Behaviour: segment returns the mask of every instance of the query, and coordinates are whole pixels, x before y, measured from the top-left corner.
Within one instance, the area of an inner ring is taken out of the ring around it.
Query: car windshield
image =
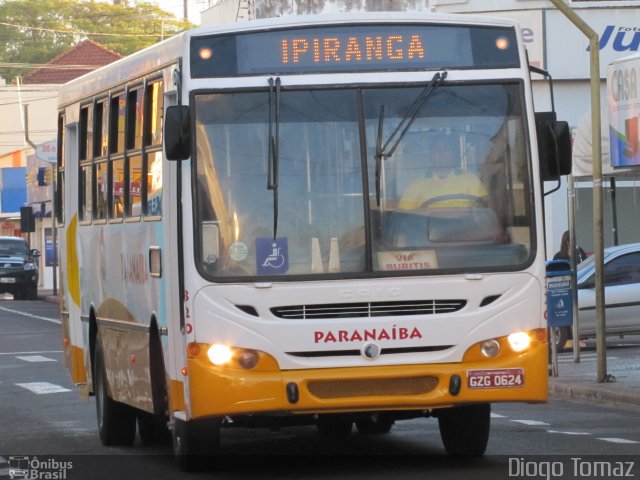
[[[514,270],[526,266],[532,256],[533,243],[529,156],[522,112],[524,102],[521,82],[493,84],[440,85],[423,103],[426,85],[312,90],[272,90],[245,92],[198,93],[195,97],[196,137],[194,196],[197,259],[201,273],[212,279],[316,276],[326,274],[357,275],[432,274],[447,271]],[[396,148],[382,148],[385,142]]]
[[[0,256],[10,256],[15,255],[24,256],[28,255],[28,249],[26,243],[23,241],[18,239],[14,240],[9,239],[7,240],[0,240]]]

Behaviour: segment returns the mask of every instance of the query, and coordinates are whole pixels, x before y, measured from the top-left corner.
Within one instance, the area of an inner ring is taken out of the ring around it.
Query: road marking
[[[57,360],[46,357],[38,355],[34,355],[30,356],[16,356],[18,359],[29,362],[54,362]]]
[[[57,324],[61,324],[61,320],[41,316],[33,314],[27,313],[17,310],[7,308],[3,307],[0,307],[0,310],[24,316],[42,320],[53,323]]]
[[[640,442],[626,439],[618,438],[597,438],[598,440],[602,440],[607,442],[619,444],[635,444],[640,443]]]
[[[524,424],[524,425],[533,426],[548,426],[551,424],[544,422],[532,420],[511,420],[511,421]]]
[[[12,355],[10,356],[25,355],[46,354],[52,354],[63,353],[63,351],[58,350],[56,351],[41,351],[19,352],[0,352],[0,355]]]
[[[491,415],[490,413],[491,418],[507,418],[503,415],[497,414],[498,413],[491,412]]]
[[[72,390],[53,384],[46,382],[32,382],[30,383],[17,383],[16,385],[26,389],[34,393],[39,394],[48,394],[53,393],[68,392]]]
[[[632,440],[620,438],[596,438],[599,440],[605,441],[610,443],[621,444],[636,444],[640,443],[639,441]],[[576,436],[587,436],[592,435],[592,433],[586,432],[560,431],[548,429],[546,433],[555,434],[560,434]],[[550,426],[550,424],[544,422],[532,420],[510,420],[513,422],[519,423],[530,426]],[[504,417],[501,415],[492,413],[491,416],[494,417]]]
[[[556,434],[575,435],[591,435],[591,433],[587,432],[577,432],[565,431],[547,430],[548,433]]]

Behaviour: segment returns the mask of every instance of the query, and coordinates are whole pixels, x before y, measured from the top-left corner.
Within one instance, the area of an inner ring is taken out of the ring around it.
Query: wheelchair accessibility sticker
[[[273,238],[256,238],[256,251],[257,271],[258,275],[283,274],[287,272],[289,267],[288,260],[288,245],[286,237],[279,237],[274,240]]]

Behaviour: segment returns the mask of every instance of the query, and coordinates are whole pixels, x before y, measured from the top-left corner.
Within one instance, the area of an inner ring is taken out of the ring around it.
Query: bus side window
[[[65,186],[64,182],[65,176],[65,157],[67,152],[65,143],[67,139],[66,130],[67,128],[65,119],[66,117],[64,113],[60,112],[58,116],[57,132],[58,130],[57,157],[54,184],[54,213],[56,221],[56,226],[60,227],[64,225],[65,218],[64,213],[64,194]]]
[[[92,186],[93,184],[92,179],[93,175],[92,166],[93,138],[93,105],[86,105],[80,109],[79,152],[79,192],[78,199],[79,203],[78,207],[79,217],[80,221],[86,222],[91,220],[93,200]]]
[[[94,130],[93,152],[95,180],[94,185],[96,190],[95,197],[95,203],[94,220],[103,220],[107,218],[107,211],[109,194],[108,179],[108,165],[107,161],[108,145],[108,104],[107,100],[102,100],[95,103],[94,118],[95,123]]]
[[[126,167],[127,172],[125,186],[125,209],[127,217],[140,217],[142,213],[142,192],[143,170],[142,144],[143,132],[142,128],[144,111],[143,104],[144,90],[142,86],[138,86],[130,89],[127,94],[125,129]]]
[[[147,85],[145,93],[144,138],[145,171],[144,196],[145,201],[144,210],[146,216],[157,217],[162,215],[162,130],[164,101],[163,82],[160,80],[151,82]]]
[[[111,96],[110,111],[109,136],[109,148],[112,177],[111,195],[110,216],[113,219],[123,219],[124,211],[125,166],[124,153],[125,117],[126,97],[124,93]]]

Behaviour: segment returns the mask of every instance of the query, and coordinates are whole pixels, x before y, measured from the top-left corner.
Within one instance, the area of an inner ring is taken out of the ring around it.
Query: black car
[[[15,300],[30,299],[37,299],[37,289],[39,276],[37,259],[39,252],[35,249],[29,250],[27,243],[23,238],[17,237],[0,237],[0,293],[12,293]]]

